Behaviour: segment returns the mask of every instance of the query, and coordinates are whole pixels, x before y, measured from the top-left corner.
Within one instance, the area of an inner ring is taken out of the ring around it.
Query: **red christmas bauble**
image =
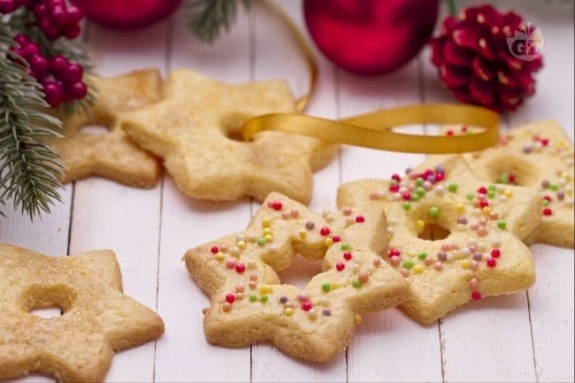
[[[387,74],[401,67],[417,55],[430,38],[437,20],[439,0],[304,0],[303,4],[305,21],[310,35],[322,53],[337,66],[352,73],[366,76]]]
[[[127,30],[136,29],[148,26],[163,19],[172,13],[181,4],[182,0],[72,0],[73,4],[83,11],[87,19],[101,25],[109,28]]]

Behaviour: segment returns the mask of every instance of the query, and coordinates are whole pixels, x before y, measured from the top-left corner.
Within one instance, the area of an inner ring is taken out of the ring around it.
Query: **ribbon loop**
[[[255,117],[247,121],[243,126],[242,133],[245,140],[250,141],[259,131],[272,130],[315,137],[325,141],[376,149],[399,152],[438,154],[458,153],[478,151],[494,145],[498,141],[499,115],[488,109],[476,106],[452,104],[419,104],[393,108],[347,118],[340,120],[333,120],[294,113],[276,113]],[[420,123],[459,124],[483,128],[465,135],[451,136],[425,135],[410,134],[394,132],[393,129],[399,126]]]

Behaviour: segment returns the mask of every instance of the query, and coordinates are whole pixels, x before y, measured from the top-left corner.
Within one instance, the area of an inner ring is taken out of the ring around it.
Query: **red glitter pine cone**
[[[511,11],[504,15],[490,5],[465,8],[458,19],[452,16],[447,17],[442,23],[439,36],[432,38],[430,44],[432,51],[432,62],[438,69],[440,79],[451,93],[461,102],[483,106],[498,112],[512,111],[522,104],[525,97],[532,95],[535,90],[535,80],[532,75],[544,65],[540,51],[544,42],[538,30],[529,24],[524,23],[522,17]]]

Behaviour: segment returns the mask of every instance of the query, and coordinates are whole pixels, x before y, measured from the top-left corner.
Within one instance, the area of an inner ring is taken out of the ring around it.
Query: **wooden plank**
[[[250,380],[250,348],[230,349],[209,345],[204,337],[202,309],[209,305],[209,299],[190,278],[181,259],[187,249],[231,233],[243,230],[250,217],[250,207],[248,199],[227,203],[216,203],[194,200],[184,195],[176,186],[171,177],[167,175],[163,195],[159,275],[158,309],[167,324],[167,334],[157,345],[156,373],[155,380],[161,382],[244,382]],[[233,27],[233,32],[224,35],[212,45],[200,42],[186,29],[185,16],[181,13],[175,15],[170,43],[171,49],[169,53],[170,69],[188,68],[221,80],[233,82],[241,82],[250,80],[249,53],[249,18],[241,11]]]
[[[156,309],[159,228],[161,184],[151,189],[140,189],[126,186],[104,179],[93,177],[77,182],[74,198],[70,248],[71,253],[95,249],[109,248],[115,251],[123,276],[124,291],[138,301],[154,310]],[[136,32],[121,32],[105,29],[94,25],[90,26],[89,45],[97,64],[97,73],[103,76],[117,75],[138,68],[165,68],[165,56],[160,53],[164,51],[167,28],[167,24],[163,22]],[[108,382],[152,381],[154,374],[155,342],[150,342],[142,346],[116,354],[107,378]],[[104,93],[98,97],[107,97]]]

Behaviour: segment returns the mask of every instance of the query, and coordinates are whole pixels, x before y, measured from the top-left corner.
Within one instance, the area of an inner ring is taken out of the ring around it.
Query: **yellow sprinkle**
[[[303,229],[302,228],[299,232],[299,236],[301,239],[305,239],[307,236],[307,232]]]
[[[272,293],[273,289],[272,288],[270,285],[261,285],[260,288],[260,294],[268,294]]]
[[[362,320],[363,319],[361,315],[357,314],[355,314],[354,317],[354,324],[357,325],[361,324]]]
[[[469,260],[465,259],[461,261],[461,267],[464,269],[469,269],[470,265],[470,264]]]
[[[215,258],[216,260],[221,262],[222,261],[225,259],[225,255],[220,251],[221,252],[216,253]]]
[[[331,290],[334,290],[340,287],[341,286],[340,284],[336,282],[332,282],[331,285]]]
[[[416,224],[417,226],[417,230],[419,233],[423,230],[425,226],[425,222],[422,220],[418,220]]]
[[[246,247],[246,242],[244,241],[238,241],[236,245],[237,245],[238,248],[242,249]]]
[[[326,238],[324,241],[324,242],[326,246],[330,246],[334,243],[333,242],[332,238]]]
[[[264,227],[263,234],[266,235],[271,235],[272,233],[272,229],[268,227],[266,227],[265,229]]]
[[[262,223],[262,227],[265,228],[269,228],[271,225],[271,220],[268,218],[264,218],[266,219],[263,219]]]
[[[504,193],[505,196],[509,198],[512,197],[513,194],[511,190],[505,190]]]
[[[289,316],[291,316],[294,312],[293,308],[289,307],[287,307],[284,309],[284,313]]]
[[[487,216],[489,216],[492,211],[492,207],[488,206],[485,206],[482,210],[483,214]]]
[[[414,266],[413,267],[413,272],[416,274],[421,274],[423,272],[424,268],[422,265],[418,264]]]
[[[268,235],[270,234],[266,235],[265,234],[264,238],[266,241],[267,242],[272,242],[273,240],[273,235]]]
[[[457,209],[459,213],[463,213],[465,210],[465,205],[463,203],[459,203],[457,206]]]

